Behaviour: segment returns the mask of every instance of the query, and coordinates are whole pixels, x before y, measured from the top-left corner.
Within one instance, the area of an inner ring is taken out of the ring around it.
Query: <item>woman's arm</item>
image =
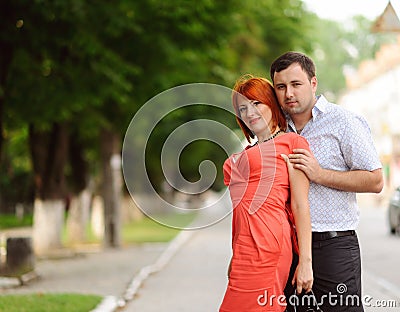
[[[303,289],[307,291],[311,290],[313,282],[311,247],[311,229],[310,212],[308,199],[309,181],[306,175],[301,170],[295,169],[287,156],[282,154],[283,159],[285,160],[288,168],[291,197],[291,207],[294,217],[299,248],[299,262],[294,277],[293,282],[296,282],[297,292],[300,293]]]

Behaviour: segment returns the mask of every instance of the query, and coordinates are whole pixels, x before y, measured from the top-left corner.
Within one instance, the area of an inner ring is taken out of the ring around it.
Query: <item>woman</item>
[[[286,302],[283,291],[287,281],[292,260],[292,241],[296,243],[293,247],[299,254],[299,262],[293,280],[298,292],[311,290],[313,280],[311,260],[311,230],[308,197],[309,182],[302,170],[294,169],[286,155],[296,148],[309,149],[307,141],[299,135],[292,133],[286,133],[286,119],[279,106],[272,86],[268,79],[246,76],[234,86],[233,103],[237,120],[248,142],[256,136],[257,143],[230,157],[224,162],[224,182],[229,188],[233,207],[232,228],[232,242],[233,254],[228,271],[229,283],[219,312],[232,311],[248,312],[257,311],[285,311]],[[289,222],[293,217],[297,234]],[[296,235],[298,240],[297,249]]]

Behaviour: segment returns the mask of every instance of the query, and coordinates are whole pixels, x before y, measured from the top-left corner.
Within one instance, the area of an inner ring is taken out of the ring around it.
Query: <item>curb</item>
[[[0,276],[0,289],[14,288],[22,286],[27,284],[32,281],[40,278],[40,277],[35,270],[28,272],[18,277],[14,277]]]
[[[190,238],[193,234],[194,231],[182,230],[171,242],[161,255],[159,257],[155,263],[144,267],[133,277],[122,297],[119,298],[115,296],[105,296],[98,306],[94,309],[89,312],[114,312],[125,307],[129,301],[133,300],[136,295],[140,289],[144,282],[149,276],[158,272],[162,270],[168,263],[177,252]]]

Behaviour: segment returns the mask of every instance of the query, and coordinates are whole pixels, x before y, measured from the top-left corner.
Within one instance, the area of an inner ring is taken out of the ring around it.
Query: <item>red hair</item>
[[[251,143],[251,138],[255,138],[252,132],[240,118],[239,105],[240,94],[244,96],[249,100],[254,101],[258,101],[263,104],[268,105],[271,110],[272,115],[271,124],[272,124],[271,133],[275,131],[277,127],[284,131],[286,130],[287,126],[286,118],[278,102],[273,86],[269,80],[259,77],[254,77],[251,75],[245,75],[238,80],[234,87],[233,100],[233,105],[236,115],[236,119],[244,134],[248,142]]]

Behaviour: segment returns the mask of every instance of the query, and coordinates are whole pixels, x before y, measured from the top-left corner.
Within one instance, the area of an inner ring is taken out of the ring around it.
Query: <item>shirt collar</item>
[[[317,98],[317,101],[312,110],[312,116],[313,120],[319,115],[325,113],[327,110],[328,101],[327,100],[323,95],[319,95],[315,98]]]
[[[328,102],[326,98],[322,95],[317,95],[319,96],[316,96],[317,101],[312,110],[312,120],[314,120],[320,115],[326,112],[328,108],[327,107]],[[291,119],[289,114],[285,112],[286,117],[288,122],[289,127],[291,128],[294,133],[295,131],[295,129],[293,121]]]

